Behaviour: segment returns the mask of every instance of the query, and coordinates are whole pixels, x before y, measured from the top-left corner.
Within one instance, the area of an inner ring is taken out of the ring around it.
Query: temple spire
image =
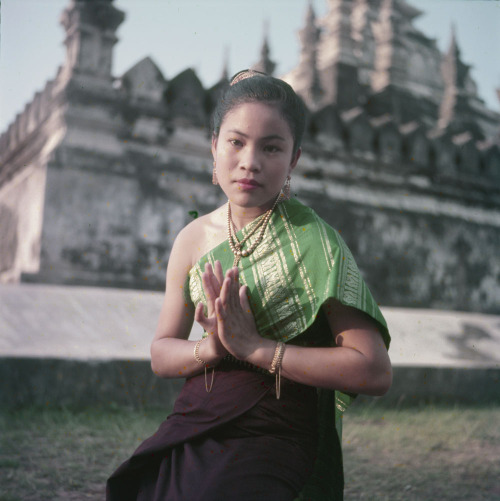
[[[354,45],[351,33],[352,25],[351,17],[353,5],[353,0],[329,0],[329,9],[327,13],[318,23],[321,28],[321,35],[317,45],[317,65],[319,74],[321,78],[322,104],[335,104],[341,109],[348,109],[356,106],[358,99],[358,62],[354,50]]]
[[[315,52],[319,39],[320,31],[317,25],[316,17],[311,1],[309,1],[305,19],[305,23],[304,27],[299,32],[299,38],[301,42],[301,53],[302,59],[306,54],[306,57]]]
[[[470,75],[470,65],[465,64],[461,59],[461,53],[458,45],[455,26],[452,23],[449,48],[447,52],[443,57],[441,68],[444,84],[444,93],[439,112],[439,117],[438,126],[442,129],[450,129],[453,133],[457,133],[467,130],[473,133],[477,140],[481,135],[472,124],[473,108],[472,101],[477,100],[477,89]]]
[[[223,65],[220,81],[228,81],[229,79],[229,47],[226,45],[224,50]]]
[[[376,43],[375,58],[374,64],[375,70],[372,76],[372,90],[379,91],[391,84],[398,86],[405,82],[405,76],[407,62],[403,53],[403,48],[399,41],[401,38],[401,18],[399,14],[395,0],[382,0],[379,13],[379,17],[376,23],[374,23],[374,35]]]
[[[458,45],[456,33],[456,28],[453,22],[451,29],[450,43],[448,51],[443,60],[443,77],[445,81],[445,85],[453,86],[457,89],[463,89],[465,85],[465,80],[469,72],[470,66],[463,63],[461,59],[461,52]]]
[[[313,109],[319,106],[323,93],[321,86],[317,63],[317,48],[320,37],[320,30],[317,25],[316,17],[311,0],[308,4],[304,28],[299,31],[299,36],[301,43],[301,53],[299,65],[302,69],[304,77],[307,81],[307,87],[303,93],[306,103]]]
[[[252,66],[252,69],[263,72],[269,75],[272,75],[276,66],[275,62],[270,59],[270,51],[268,39],[269,24],[267,20],[264,25],[264,38],[261,50],[261,58],[256,64]]]
[[[117,29],[125,17],[124,12],[114,7],[112,0],[105,0],[98,2],[94,2],[82,0],[72,0],[69,6],[63,11],[60,21],[66,31],[65,43],[67,52],[64,70],[68,78],[74,74],[83,75],[104,81],[111,82],[113,47],[118,40],[115,34]]]
[[[357,60],[354,53],[354,46],[351,34],[351,17],[353,5],[353,0],[329,0],[329,9],[325,17],[320,21],[322,29],[322,36],[318,46],[318,64],[320,71],[339,63],[344,64],[357,65]]]
[[[309,0],[306,14],[305,19],[305,25],[303,29],[299,31],[299,36],[304,46],[305,45],[313,45],[317,43],[319,39],[319,30],[316,24],[316,17],[312,2],[313,1]]]

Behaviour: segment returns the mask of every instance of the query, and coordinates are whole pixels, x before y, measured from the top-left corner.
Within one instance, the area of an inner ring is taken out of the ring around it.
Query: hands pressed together
[[[224,278],[221,263],[216,260],[214,268],[207,262],[202,278],[203,287],[207,301],[207,315],[204,314],[202,302],[198,304],[195,311],[195,319],[204,329],[208,333],[208,337],[200,346],[200,357],[210,365],[216,365],[228,352],[240,360],[246,360],[262,344],[262,339],[258,333],[248,298],[248,287],[240,284],[238,267],[229,269]]]
[[[326,312],[331,332],[338,345],[333,347],[309,347],[287,346],[281,366],[283,377],[306,385],[372,395],[383,395],[390,387],[392,376],[390,361],[381,335],[371,320],[354,308],[343,305],[339,302],[333,302],[334,313]],[[280,347],[275,341],[261,337],[258,333],[248,298],[248,287],[240,285],[237,268],[230,268],[224,277],[220,262],[216,261],[213,268],[208,263],[202,276],[202,282],[207,302],[207,311],[205,316],[202,303],[198,304],[195,310],[195,320],[202,325],[208,335],[198,346],[198,357],[209,366],[215,366],[229,353],[238,359],[266,369],[271,368]]]

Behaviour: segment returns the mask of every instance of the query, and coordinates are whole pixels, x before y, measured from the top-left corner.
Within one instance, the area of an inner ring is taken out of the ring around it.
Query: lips
[[[245,178],[243,178],[236,181],[236,183],[243,185],[244,185],[256,187],[260,187],[262,185],[253,179]]]

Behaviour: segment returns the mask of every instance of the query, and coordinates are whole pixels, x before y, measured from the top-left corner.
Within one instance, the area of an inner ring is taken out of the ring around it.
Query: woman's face
[[[292,157],[294,141],[289,125],[281,116],[277,108],[271,105],[258,102],[242,104],[232,109],[225,117],[220,128],[219,136],[212,139],[212,151],[216,166],[217,178],[222,189],[232,204],[247,208],[259,207],[264,211],[272,206],[287,177],[295,166],[300,155],[300,150]]]

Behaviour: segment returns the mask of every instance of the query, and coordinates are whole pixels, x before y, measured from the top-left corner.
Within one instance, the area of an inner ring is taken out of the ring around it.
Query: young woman
[[[338,233],[296,199],[288,199],[290,177],[301,155],[300,145],[305,125],[305,107],[286,82],[247,69],[235,76],[213,114],[212,152],[214,160],[213,182],[227,195],[228,203],[191,223],[180,232],[174,244],[168,264],[165,299],[151,350],[153,372],[164,378],[183,377],[187,380],[176,402],[172,414],[108,480],[107,500],[238,501],[311,499],[316,500],[342,499],[341,414],[354,394],[383,395],[390,387],[392,375],[387,349],[389,337],[385,321],[363,281],[350,252]],[[201,324],[205,332],[202,341],[188,341],[193,319]]]

